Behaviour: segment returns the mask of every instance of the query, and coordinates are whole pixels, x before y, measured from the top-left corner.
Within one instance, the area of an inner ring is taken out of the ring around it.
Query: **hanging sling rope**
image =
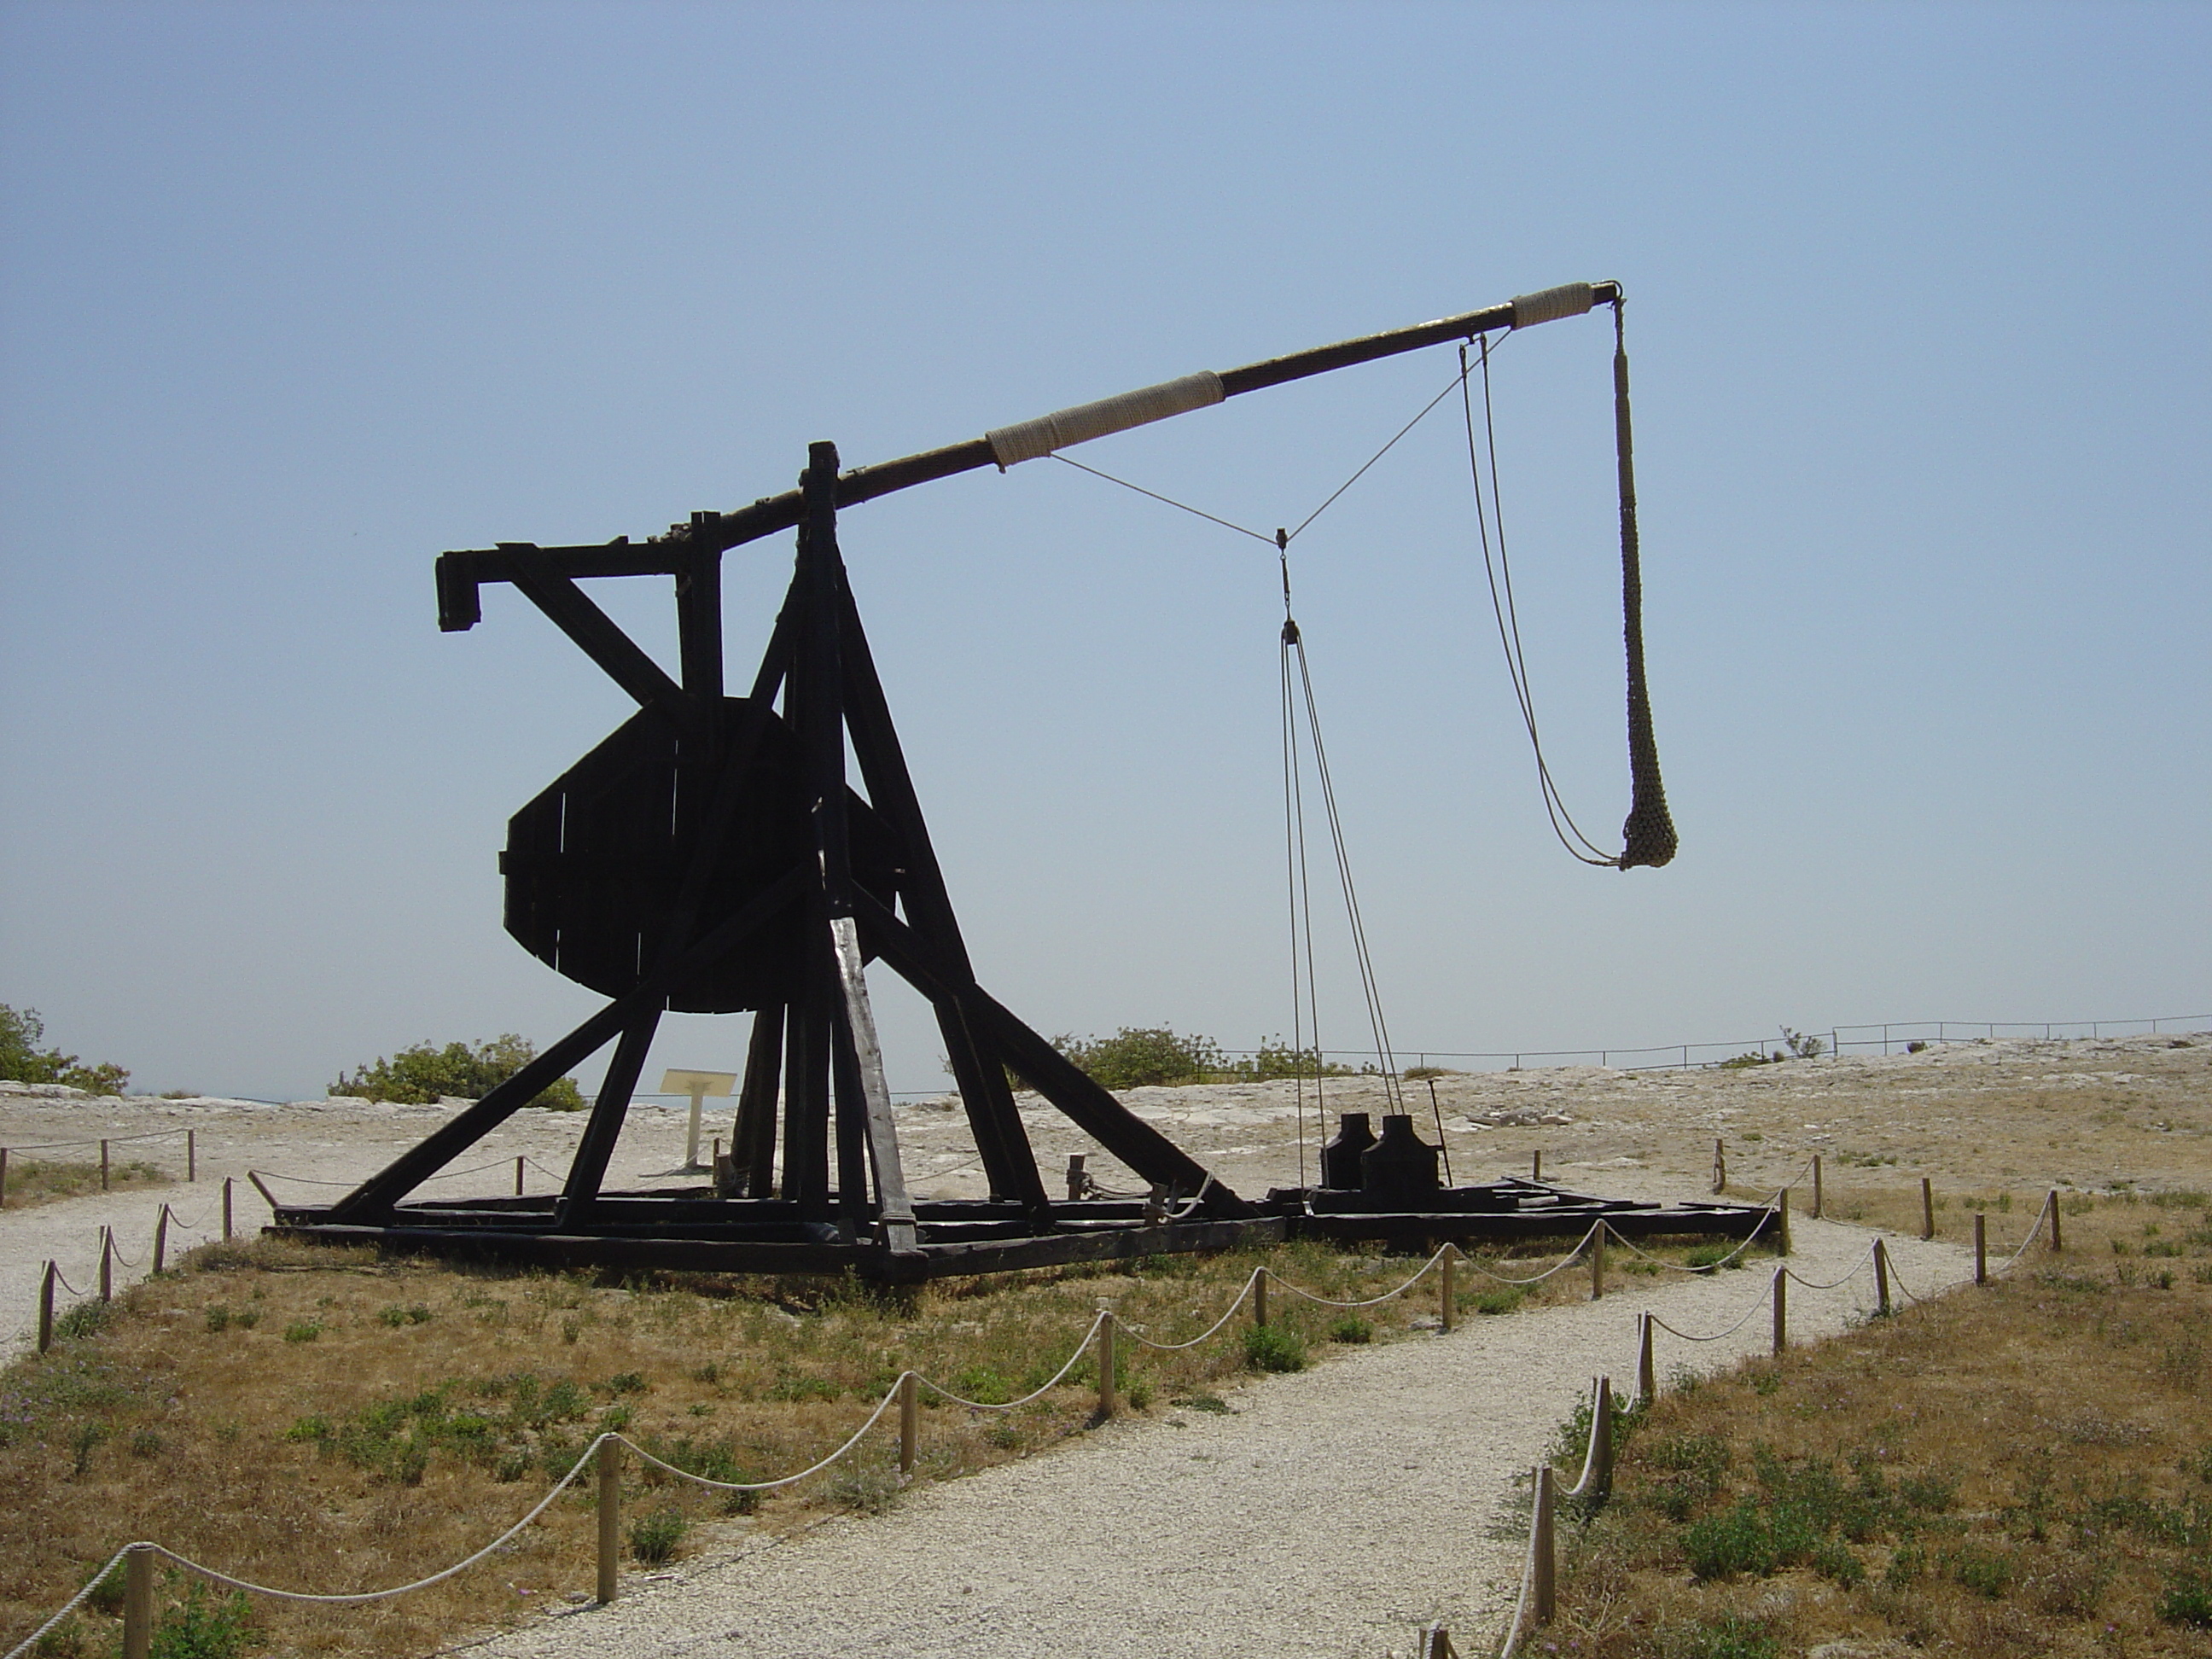
[[[1486,504],[1473,418],[1467,347],[1460,346],[1463,415],[1479,532],[1499,638],[1532,749],[1547,817],[1563,848],[1582,862],[1601,867],[1658,867],[1672,860],[1679,841],[1666,804],[1651,719],[1643,645],[1640,555],[1633,477],[1632,428],[1622,301],[1613,300],[1616,340],[1613,368],[1632,805],[1623,825],[1623,851],[1608,856],[1576,824],[1549,771],[1542,748],[1517,620],[1502,509],[1486,335],[1478,347],[1485,406],[1485,443],[1490,465],[1491,487]],[[1498,548],[1493,564],[1491,544],[1493,524]]]

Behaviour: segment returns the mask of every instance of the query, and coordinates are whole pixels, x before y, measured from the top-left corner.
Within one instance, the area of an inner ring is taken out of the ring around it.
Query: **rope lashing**
[[[990,431],[986,436],[1000,471],[1024,461],[1043,457],[1057,450],[1222,402],[1225,393],[1220,375],[1207,370]]]

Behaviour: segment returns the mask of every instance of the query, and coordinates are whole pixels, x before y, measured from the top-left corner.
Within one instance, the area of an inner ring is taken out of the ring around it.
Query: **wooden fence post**
[[[902,1476],[910,1476],[915,1462],[918,1450],[918,1384],[915,1374],[909,1370],[902,1374],[899,1382],[900,1468]]]
[[[164,1271],[167,1237],[171,1214],[169,1206],[165,1201],[161,1207],[153,1241],[150,1271],[152,1275],[158,1276]]]
[[[1932,1194],[1932,1183],[1930,1178],[1923,1176],[1921,1182],[1923,1206],[1923,1242],[1930,1241],[1936,1237],[1935,1214]]]
[[[1449,1333],[1455,1328],[1455,1267],[1456,1250],[1449,1243],[1440,1256],[1440,1326],[1443,1332]]]
[[[1087,1155],[1080,1152],[1070,1154],[1066,1174],[1066,1195],[1070,1202],[1081,1200],[1085,1196],[1088,1183],[1085,1167]]]
[[[0,1208],[5,1208],[6,1182],[9,1152],[5,1146],[0,1146]]]
[[[149,1659],[154,1608],[154,1553],[152,1545],[137,1542],[127,1548],[125,1565],[125,1576],[124,1605],[123,1659]]]
[[[1889,1287],[1889,1273],[1887,1255],[1885,1242],[1877,1237],[1873,1246],[1873,1254],[1877,1298],[1876,1314],[1881,1316],[1888,1316],[1892,1311]]]
[[[1607,1226],[1601,1218],[1595,1226],[1591,1259],[1591,1297],[1593,1301],[1601,1299],[1604,1289],[1604,1281]]]
[[[100,1142],[101,1189],[104,1193],[110,1190],[110,1142],[103,1138]]]
[[[1974,1218],[1974,1241],[1975,1282],[1978,1285],[1988,1283],[1986,1245],[1986,1216],[1984,1212],[1976,1211]]]
[[[1782,1356],[1787,1350],[1787,1304],[1786,1287],[1789,1273],[1787,1267],[1778,1267],[1774,1271],[1772,1284],[1772,1352],[1777,1356]]]
[[[1112,1309],[1103,1310],[1104,1316],[1099,1323],[1098,1393],[1097,1415],[1103,1419],[1115,1416],[1117,1407],[1116,1383],[1115,1322]]]
[[[1549,1622],[1556,1613],[1554,1476],[1549,1463],[1537,1465],[1534,1473],[1534,1512],[1532,1517],[1532,1614],[1537,1623]]]
[[[39,1318],[38,1351],[41,1353],[47,1352],[52,1344],[53,1310],[58,1268],[55,1263],[50,1260],[46,1264],[41,1281]]]
[[[2060,1216],[2060,1195],[2057,1189],[2051,1189],[2048,1197],[2051,1228],[2051,1249],[2055,1254],[2063,1251],[2063,1240]],[[0,1154],[0,1170],[4,1170],[4,1154]]]
[[[1596,1386],[1590,1451],[1591,1484],[1588,1496],[1601,1498],[1610,1493],[1613,1463],[1613,1420],[1614,1405],[1609,1376],[1600,1376]]]
[[[1792,1252],[1790,1215],[1791,1189],[1786,1187],[1780,1190],[1778,1206],[1778,1229],[1777,1237],[1777,1255],[1788,1257]]]
[[[1812,1159],[1813,1195],[1811,1218],[1816,1219],[1824,1218],[1824,1188],[1822,1156],[1815,1152]]]
[[[597,1601],[603,1604],[611,1602],[617,1595],[620,1535],[620,1507],[621,1442],[611,1437],[600,1441],[595,1454],[598,1507],[597,1523]]]
[[[1639,1317],[1641,1324],[1638,1377],[1639,1406],[1649,1407],[1656,1397],[1656,1389],[1654,1347],[1654,1316],[1646,1311]]]
[[[1425,1634],[1421,1659],[1461,1659],[1451,1640],[1449,1631],[1440,1623],[1431,1626]]]
[[[187,1128],[187,1183],[197,1182],[196,1130]]]
[[[101,1230],[101,1251],[99,1267],[99,1294],[103,1303],[112,1300],[112,1230],[104,1225]]]
[[[514,1195],[518,1197],[523,1196],[525,1192],[525,1176],[526,1158],[519,1155],[515,1161],[514,1182]],[[717,1156],[719,1158],[719,1141],[717,1146]]]
[[[1712,1191],[1717,1195],[1723,1193],[1727,1183],[1727,1173],[1724,1141],[1717,1137],[1714,1142],[1713,1180]]]
[[[1532,1173],[1532,1179],[1537,1182],[1542,1182],[1542,1151],[1539,1149],[1533,1153]]]
[[[1270,1317],[1268,1289],[1269,1275],[1267,1269],[1262,1267],[1255,1270],[1253,1284],[1253,1319],[1255,1327],[1264,1327],[1268,1324]]]
[[[233,1182],[231,1178],[226,1177],[223,1182],[222,1206],[222,1237],[228,1243],[233,1237]]]

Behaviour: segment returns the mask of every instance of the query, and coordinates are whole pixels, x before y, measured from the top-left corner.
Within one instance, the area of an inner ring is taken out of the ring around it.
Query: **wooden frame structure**
[[[979,985],[940,873],[837,545],[839,507],[988,464],[1003,466],[1238,394],[1384,356],[1620,304],[1618,285],[1579,283],[1451,319],[1130,392],[879,466],[842,471],[834,444],[814,443],[798,489],[728,514],[702,513],[651,542],[555,547],[516,544],[441,555],[436,567],[441,629],[464,631],[480,621],[480,586],[501,581],[519,589],[638,704],[638,713],[511,820],[504,868],[508,932],[559,971],[609,996],[606,1006],[491,1092],[331,1205],[280,1206],[276,1229],[303,1237],[560,1265],[738,1271],[851,1271],[889,1281],[1271,1240],[1305,1229],[1337,1236],[1522,1237],[1584,1227],[1601,1200],[1516,1195],[1393,1217],[1318,1216],[1303,1197],[1247,1201],[1091,1079]],[[709,1188],[609,1192],[605,1177],[661,1013],[755,1012],[730,1155]],[[908,1194],[863,969],[878,958],[931,1002],[990,1188],[984,1200],[915,1201]],[[550,1084],[611,1042],[614,1052],[557,1197],[416,1199],[419,1188]],[[725,691],[720,561],[727,550],[790,528],[798,532],[793,576],[752,683],[741,697]],[[1049,1198],[1007,1081],[1010,1070],[1151,1186],[1145,1200]],[[581,590],[580,579],[629,575],[674,579],[681,665],[673,678]],[[1632,1220],[1641,1231],[1741,1231],[1761,1212],[1704,1206]],[[848,782],[848,740],[866,794]]]

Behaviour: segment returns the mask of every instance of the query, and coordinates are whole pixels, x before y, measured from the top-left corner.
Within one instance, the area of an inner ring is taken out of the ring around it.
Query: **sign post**
[[[726,1097],[731,1095],[738,1078],[736,1073],[671,1069],[665,1071],[660,1090],[667,1095],[689,1094],[690,1103],[684,1169],[693,1171],[702,1168],[699,1159],[703,1099],[708,1096]]]

